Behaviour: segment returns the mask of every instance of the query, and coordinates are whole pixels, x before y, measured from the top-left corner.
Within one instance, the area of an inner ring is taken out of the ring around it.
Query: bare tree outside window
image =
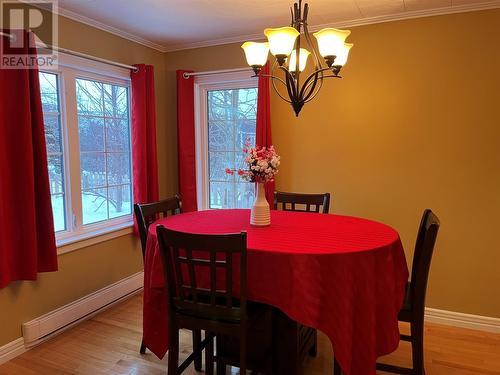
[[[242,150],[247,139],[253,147],[255,143],[257,96],[257,88],[243,88],[239,89],[216,90],[208,91],[207,99],[208,117],[208,134],[209,140],[208,144],[209,156],[209,208],[250,208],[254,199],[254,184],[243,181],[238,175],[226,175],[225,168],[242,168],[244,156]]]
[[[128,91],[126,87],[89,80],[81,79],[76,79],[76,89],[80,150],[80,158],[83,223],[88,224],[131,214],[132,206],[129,114]]]

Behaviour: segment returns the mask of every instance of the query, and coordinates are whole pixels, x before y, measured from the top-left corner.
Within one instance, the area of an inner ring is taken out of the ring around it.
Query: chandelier
[[[303,8],[301,0],[291,8],[291,26],[287,27],[265,29],[264,33],[269,41],[264,43],[246,42],[241,46],[244,50],[247,62],[252,67],[256,77],[267,62],[269,51],[275,58],[270,74],[261,76],[269,77],[276,92],[282,99],[291,104],[297,118],[304,104],[312,100],[319,92],[325,78],[341,78],[340,71],[347,61],[349,51],[353,45],[344,41],[351,32],[347,30],[341,30],[333,28],[325,28],[313,34],[317,42],[317,47],[313,42],[308,30],[307,18],[309,9],[307,2]],[[304,78],[300,77],[306,67],[310,54],[315,67],[312,72]],[[282,93],[277,85],[281,85],[283,92],[286,87],[286,93]],[[301,39],[304,36],[305,42]]]

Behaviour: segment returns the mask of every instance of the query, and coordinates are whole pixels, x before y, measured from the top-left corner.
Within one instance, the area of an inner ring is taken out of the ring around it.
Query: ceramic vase
[[[257,183],[255,201],[251,209],[251,213],[250,224],[256,226],[266,226],[270,225],[270,208],[268,203],[266,199],[265,190],[265,183]]]

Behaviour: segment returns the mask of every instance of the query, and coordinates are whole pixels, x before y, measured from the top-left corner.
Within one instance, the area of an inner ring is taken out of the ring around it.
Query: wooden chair
[[[247,368],[247,332],[266,314],[266,310],[247,308],[247,233],[216,235],[203,235],[172,231],[160,225],[157,228],[157,235],[161,252],[169,298],[169,338],[170,346],[168,358],[168,375],[180,375],[198,355],[200,356],[202,349],[206,349],[206,373],[212,375],[214,362],[213,351],[213,340],[216,334],[239,338],[239,357],[240,373],[244,375]],[[178,331],[182,328],[203,330],[207,333],[205,338],[180,366],[178,366],[179,336]],[[198,286],[202,269],[206,270],[209,277],[209,287]],[[234,269],[239,269],[239,295],[235,297],[233,274]],[[219,277],[223,284],[216,281]]]
[[[322,205],[322,213],[326,214],[329,212],[330,198],[330,193],[318,194],[309,194],[285,192],[276,191],[274,195],[274,209],[278,210],[281,204],[281,211],[310,212],[314,212],[319,213]]]
[[[321,213],[325,214],[329,214],[330,198],[330,193],[318,194],[312,194],[285,192],[276,191],[274,194],[274,209],[278,210],[280,206],[282,211],[309,212],[320,213],[320,208],[322,207]],[[296,329],[297,333],[297,343],[298,351],[303,352],[303,347],[310,346],[309,354],[315,357],[317,354],[317,330],[298,324]],[[307,339],[307,342],[303,339]]]
[[[178,195],[174,195],[176,196],[152,203],[138,204],[134,204],[134,209],[140,237],[143,256],[144,260],[149,226],[155,221],[163,217],[182,213],[182,203]]]
[[[440,224],[438,217],[428,208],[423,213],[418,231],[412,265],[411,280],[406,284],[405,299],[402,308],[399,313],[398,318],[399,321],[410,323],[410,335],[400,335],[401,340],[410,342],[412,347],[412,368],[408,368],[387,364],[377,363],[376,369],[381,371],[400,374],[425,375],[424,362],[424,350],[423,343],[425,302],[428,278],[432,256]],[[334,374],[340,374],[340,367],[335,360],[334,367]]]
[[[134,209],[140,237],[143,260],[145,259],[146,248],[149,226],[155,221],[163,217],[182,213],[182,203],[178,195],[174,195],[176,196],[152,203],[140,204],[135,204]],[[193,330],[193,347],[196,348],[201,341],[201,330]],[[201,371],[202,365],[201,357],[195,359],[195,368],[197,371]],[[145,355],[146,349],[143,339],[141,342],[140,353]]]

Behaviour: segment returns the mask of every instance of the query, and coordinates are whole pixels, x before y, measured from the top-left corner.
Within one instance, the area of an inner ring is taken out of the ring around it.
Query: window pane
[[[126,183],[130,184],[131,180],[130,165],[130,155],[127,153],[107,153],[107,163],[108,185],[121,185]]]
[[[109,201],[109,214],[110,218],[119,217],[119,216],[128,215],[132,213],[131,195],[131,189],[130,185],[124,185],[122,186],[111,187],[108,189]]]
[[[234,123],[230,121],[222,121],[214,120],[208,122],[209,128],[209,149],[213,151],[218,150],[223,151],[232,150],[234,147],[234,136],[235,130]]]
[[[228,175],[224,172],[226,168],[234,169],[245,168],[242,149],[248,140],[252,146],[255,142],[257,88],[244,88],[240,89],[220,90],[209,91],[207,97],[208,112],[209,188],[210,208],[250,208],[254,199],[254,183],[244,182],[238,175]]]
[[[76,88],[77,104],[78,114],[82,114],[98,116],[103,116],[103,84],[99,82],[92,81],[81,79],[76,79]]]
[[[107,188],[99,189],[82,190],[82,202],[83,224],[93,223],[101,221],[108,219],[107,192]]]
[[[93,151],[104,152],[104,121],[102,118],[85,116],[78,116],[79,126],[80,148],[81,151]]]
[[[81,173],[81,181],[82,189],[86,189],[100,187],[107,187],[106,164],[106,159],[104,153],[86,153],[80,155]]]
[[[132,214],[130,133],[128,91],[126,87],[93,81],[78,79],[77,84],[78,115],[79,125],[83,220],[83,224],[89,224],[122,216]]]
[[[51,199],[53,214],[54,223],[54,227],[56,232],[60,231],[65,230],[65,208],[64,195],[51,195]]]
[[[58,86],[57,83],[57,75],[48,73],[41,72],[39,73],[40,89],[43,109],[44,113],[51,112],[59,112]]]
[[[60,105],[58,83],[58,75],[51,73],[39,72],[40,89],[43,113],[45,137],[47,153],[48,171],[55,231],[61,231],[66,229],[65,200],[65,191],[64,164],[61,125],[61,119],[59,111]]]
[[[124,87],[114,85],[104,84],[104,103],[105,115],[109,117],[128,118],[128,106],[127,89]]]
[[[221,208],[219,209],[231,208],[235,208],[234,201],[234,190],[235,184],[231,182],[210,182],[210,190],[209,194],[210,198],[210,208],[214,209]]]
[[[47,151],[49,153],[61,153],[62,151],[61,136],[59,116],[58,114],[46,114],[43,116],[44,120],[45,135]]]
[[[130,141],[129,126],[128,119],[106,119],[106,151],[130,151]]]

